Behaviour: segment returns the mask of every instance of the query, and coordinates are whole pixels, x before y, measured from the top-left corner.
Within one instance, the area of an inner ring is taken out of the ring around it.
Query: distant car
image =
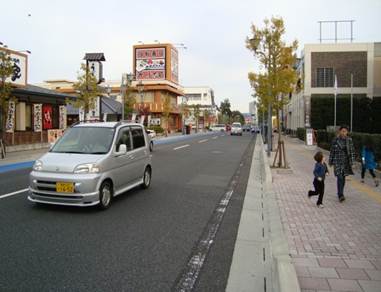
[[[236,122],[232,124],[231,129],[231,135],[238,135],[242,136],[242,132],[243,132],[242,128],[241,123]]]
[[[211,131],[217,131],[224,132],[225,130],[225,125],[223,124],[217,124],[211,127],[210,128]]]
[[[247,125],[243,125],[242,129],[245,133],[245,131],[250,132],[251,128],[251,126],[246,124]]]
[[[251,133],[260,133],[260,128],[257,126],[252,126],[251,129]]]
[[[149,139],[149,148],[152,153],[154,144],[152,140],[152,139],[156,137],[156,132],[154,130],[150,129],[146,129],[146,132]]]

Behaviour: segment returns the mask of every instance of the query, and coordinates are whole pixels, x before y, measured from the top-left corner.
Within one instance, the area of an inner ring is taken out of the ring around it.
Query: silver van
[[[98,204],[100,208],[105,209],[109,207],[113,197],[123,193],[135,187],[140,186],[145,189],[150,186],[152,173],[151,158],[149,147],[149,140],[143,126],[135,123],[115,122],[102,122],[100,123],[82,123],[69,128],[65,133],[47,153],[35,162],[31,173],[28,199],[33,202],[61,205],[78,206],[90,206]]]

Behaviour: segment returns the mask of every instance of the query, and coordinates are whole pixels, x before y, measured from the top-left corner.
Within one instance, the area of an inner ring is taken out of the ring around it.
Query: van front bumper
[[[97,174],[66,174],[58,173],[40,172],[32,171],[30,175],[30,182],[28,200],[33,202],[58,205],[77,206],[81,206],[83,207],[95,205],[99,203],[99,195],[98,186],[101,176]],[[63,182],[72,183],[74,187],[74,192],[68,193],[56,192],[56,182]]]

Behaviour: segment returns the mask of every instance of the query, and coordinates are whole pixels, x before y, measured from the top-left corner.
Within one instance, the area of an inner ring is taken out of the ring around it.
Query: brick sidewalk
[[[364,186],[358,180],[358,175],[347,182],[344,193],[347,199],[344,203],[339,203],[336,194],[336,181],[332,170],[326,181],[326,188],[323,202],[325,206],[323,210],[316,207],[316,198],[309,199],[306,192],[312,188],[313,177],[312,172],[314,164],[313,155],[317,150],[308,148],[294,139],[286,138],[285,146],[288,160],[292,171],[271,169],[274,182],[273,186],[281,212],[282,221],[301,288],[303,292],[344,291],[381,292],[381,187],[375,188],[369,179]]]

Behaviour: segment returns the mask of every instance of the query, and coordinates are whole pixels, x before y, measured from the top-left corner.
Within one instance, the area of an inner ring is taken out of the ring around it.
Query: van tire
[[[151,178],[152,173],[151,168],[147,166],[145,169],[143,176],[143,183],[141,184],[141,188],[144,189],[150,188],[149,187],[151,183],[151,180],[152,176]]]
[[[99,208],[103,210],[108,209],[111,203],[113,195],[112,185],[110,181],[104,181],[101,185],[101,186],[99,190]]]
[[[153,153],[153,145],[154,147],[153,141],[150,141],[149,147],[151,153],[152,151]]]

